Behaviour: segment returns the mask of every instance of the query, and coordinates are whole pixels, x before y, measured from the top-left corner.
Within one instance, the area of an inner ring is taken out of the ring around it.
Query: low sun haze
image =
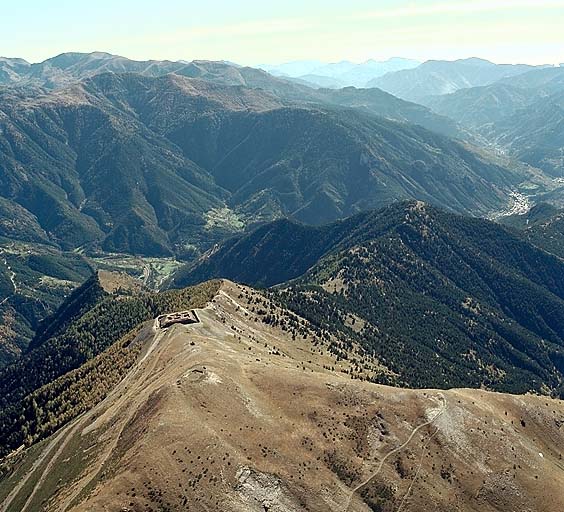
[[[353,0],[346,2],[311,0],[306,2],[295,0],[265,2],[256,0],[230,1],[211,0],[204,2],[169,0],[156,3],[145,0],[101,1],[87,4],[63,0],[48,3],[31,0],[26,2],[11,2],[3,8],[3,33],[0,55],[7,57],[22,57],[34,63],[69,50],[84,52],[105,51],[140,60],[151,59],[190,60],[194,59],[227,60],[247,65],[309,59],[333,62],[346,59],[358,62],[399,56],[423,61],[429,59],[453,59],[477,56],[497,62],[542,64],[562,62],[564,53],[562,30],[564,23],[564,0],[450,0],[393,1],[389,0]]]

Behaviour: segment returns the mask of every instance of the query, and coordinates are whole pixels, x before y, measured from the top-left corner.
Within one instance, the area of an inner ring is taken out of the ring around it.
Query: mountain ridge
[[[256,291],[224,281],[212,301],[196,311],[200,322],[185,326],[177,325],[137,340],[139,356],[123,381],[106,394],[105,399],[43,442],[4,461],[0,478],[0,495],[8,512],[30,510],[40,505],[53,510],[88,510],[102,508],[218,509],[235,512],[269,510],[294,511],[303,510],[392,511],[398,507],[415,512],[424,507],[447,512],[454,498],[462,510],[498,511],[517,506],[549,511],[562,505],[560,447],[563,403],[543,397],[502,395],[481,390],[400,390],[361,381],[358,372],[369,364],[365,356],[354,361],[335,359],[323,339],[315,340],[303,319],[281,310]],[[281,325],[268,324],[259,306],[280,318]]]
[[[452,93],[459,89],[471,87],[488,85],[501,79],[520,75],[535,68],[535,66],[526,65],[496,64],[483,59],[471,58],[452,61],[429,60],[412,70],[403,70],[390,73],[370,81],[366,86],[373,87],[378,87],[399,97],[412,101],[419,102],[427,96]]]
[[[297,225],[288,230],[281,222],[262,227],[250,234],[227,242],[199,263],[177,275],[176,286],[211,278],[222,277],[244,281],[252,285],[279,285],[273,293],[284,307],[296,312],[317,325],[326,325],[331,332],[345,333],[393,369],[401,385],[421,387],[459,387],[492,386],[499,391],[522,392],[533,389],[562,394],[564,344],[561,327],[564,317],[564,286],[561,260],[524,241],[520,235],[491,222],[448,214],[419,202],[408,202],[363,214],[316,231]],[[314,249],[302,244],[302,238],[312,244]],[[353,317],[360,326],[358,331],[351,322]]]
[[[500,207],[523,176],[492,164],[460,145],[417,126],[373,116],[372,111],[386,112],[388,96],[365,90],[373,110],[358,108],[356,91],[329,92],[334,102],[349,103],[350,107],[330,105],[294,105],[268,91],[236,85],[230,86],[172,75],[155,78],[113,73],[98,75],[72,87],[40,95],[4,91],[0,120],[3,132],[0,142],[3,193],[7,203],[20,205],[36,217],[41,228],[66,249],[99,244],[106,251],[160,255],[181,254],[195,250],[186,246],[188,236],[196,250],[208,247],[263,211],[267,220],[287,214],[316,224],[387,202],[413,196],[464,211],[485,211]],[[222,227],[209,229],[211,217],[223,216]],[[403,111],[407,117],[420,116],[416,106]],[[448,174],[449,181],[437,178]]]

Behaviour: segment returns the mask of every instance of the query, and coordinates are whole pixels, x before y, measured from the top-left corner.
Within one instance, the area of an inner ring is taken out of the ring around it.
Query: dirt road
[[[439,397],[442,403],[441,409],[434,417],[414,428],[407,440],[401,445],[391,450],[383,457],[374,473],[364,481],[355,487],[352,491],[346,505],[343,510],[344,512],[348,512],[352,503],[354,496],[376,478],[381,471],[386,461],[391,457],[404,449],[411,441],[416,434],[422,429],[436,421],[437,418],[445,411],[447,404],[444,396],[440,395]]]

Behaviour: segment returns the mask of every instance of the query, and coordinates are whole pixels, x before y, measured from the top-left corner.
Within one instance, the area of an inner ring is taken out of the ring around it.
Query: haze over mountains
[[[413,101],[418,101],[427,96],[435,94],[446,94],[454,92],[459,89],[490,84],[499,80],[522,74],[533,69],[533,66],[525,65],[519,65],[495,64],[486,60],[474,58],[452,61],[428,61],[411,70],[399,71],[373,80],[366,85],[381,88],[399,97]]]
[[[426,105],[437,113],[453,119],[469,130],[486,138],[490,145],[535,167],[539,167],[551,175],[561,177],[564,171],[562,156],[562,114],[561,95],[564,88],[564,67],[496,64],[480,58],[471,58],[452,61],[429,60],[419,65],[409,66],[377,76],[363,84],[355,83],[356,87],[378,88],[406,100]],[[347,84],[338,82],[334,76],[327,73],[323,76],[317,74],[323,81],[311,80],[316,86],[340,88]],[[297,68],[288,65],[288,75],[297,76],[317,63],[296,63]],[[284,73],[285,66],[270,68],[277,72]],[[306,82],[309,77],[301,75]]]
[[[451,94],[425,97],[421,102],[434,110],[455,120],[470,129],[481,134],[493,144],[519,159],[539,168],[553,176],[562,177],[564,172],[562,153],[564,132],[563,112],[564,67],[533,70],[509,79],[503,79],[489,86],[463,89]]]
[[[296,78],[314,86],[336,88],[351,86],[362,88],[367,86],[368,82],[387,73],[417,67],[421,62],[395,57],[382,62],[371,59],[359,64],[348,61],[327,64],[319,61],[299,61],[276,65],[259,65],[258,67],[276,76]]]

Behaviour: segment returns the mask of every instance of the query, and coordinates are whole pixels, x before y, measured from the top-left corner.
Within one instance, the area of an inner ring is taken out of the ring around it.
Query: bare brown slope
[[[255,315],[256,302],[247,300],[256,293],[226,281],[211,305],[197,312],[202,323],[154,332],[135,368],[106,400],[23,457],[12,474],[0,483],[1,510],[77,510],[139,511],[143,510],[300,511],[421,511],[555,511],[564,509],[564,465],[561,458],[564,444],[564,403],[540,397],[503,395],[473,390],[401,390],[349,379],[349,363],[332,360],[323,345],[313,346],[311,337],[293,339],[290,331],[264,325]]]

